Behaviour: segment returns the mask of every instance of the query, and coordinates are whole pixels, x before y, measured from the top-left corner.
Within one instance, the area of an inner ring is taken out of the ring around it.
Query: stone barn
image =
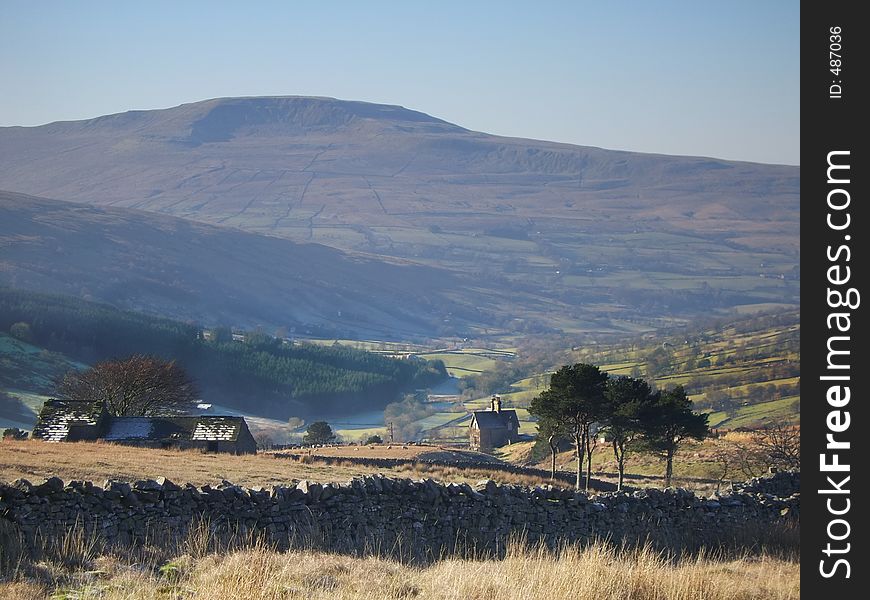
[[[109,415],[103,406],[87,403],[50,400],[45,403],[33,432],[33,437],[51,441],[70,441],[103,440],[115,443],[143,447],[162,448],[198,449],[208,452],[222,452],[236,454],[256,454],[256,443],[243,417],[223,416],[121,417]]]
[[[495,394],[491,400],[491,406],[489,411],[476,411],[472,413],[472,418],[469,428],[470,448],[476,450],[487,451],[497,447],[517,441],[519,437],[519,423],[515,410],[502,410],[501,405],[501,398]]]

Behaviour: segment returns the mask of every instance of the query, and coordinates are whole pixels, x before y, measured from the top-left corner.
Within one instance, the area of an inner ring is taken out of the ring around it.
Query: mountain
[[[459,302],[478,306],[493,318],[463,325],[448,315],[439,330],[445,334],[552,331],[639,331],[716,310],[746,305],[799,303],[799,168],[698,158],[634,153],[482,134],[403,107],[306,97],[221,98],[162,110],[134,111],[89,120],[0,129],[0,188],[94,205],[139,209],[301,242],[314,242],[372,258],[407,261],[448,271],[464,282],[450,291]]]

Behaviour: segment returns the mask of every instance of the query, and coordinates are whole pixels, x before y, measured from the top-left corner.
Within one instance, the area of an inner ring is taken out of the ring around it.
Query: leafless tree
[[[263,432],[259,432],[255,437],[255,442],[256,440],[258,450],[267,450],[271,448],[274,444],[273,438],[268,434]]]
[[[750,478],[757,477],[763,474],[764,465],[766,465],[766,459],[763,453],[754,441],[750,442],[737,442],[733,444],[732,449],[734,462],[746,479]]]
[[[748,478],[761,476],[770,466],[779,469],[800,469],[800,427],[781,422],[775,422],[753,432],[750,440],[732,443],[730,452],[733,463]]]
[[[60,399],[104,404],[110,414],[121,416],[148,416],[177,414],[183,412],[197,401],[198,394],[196,388],[183,369],[173,361],[166,361],[155,356],[135,355],[125,359],[101,362],[84,371],[70,371],[62,377],[58,385],[57,394]]]
[[[758,431],[756,443],[767,460],[768,466],[775,467],[779,469],[800,469],[800,427],[796,425],[789,425],[783,422],[775,422]]]

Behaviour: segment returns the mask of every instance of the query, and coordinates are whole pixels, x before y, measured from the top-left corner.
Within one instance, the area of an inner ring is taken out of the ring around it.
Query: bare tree
[[[766,459],[760,450],[753,435],[751,442],[734,442],[732,445],[732,455],[735,465],[738,467],[745,478],[752,478],[760,476],[763,472]]]
[[[737,469],[741,470],[748,477],[754,477],[755,462],[750,452],[745,446],[720,438],[713,441],[711,457],[720,469],[716,489],[718,493],[725,484],[727,480],[730,484]]]
[[[800,427],[777,422],[752,432],[750,439],[746,441],[732,442],[731,447],[731,457],[734,464],[746,478],[758,477],[771,467],[782,469],[800,469]]]
[[[101,362],[84,371],[70,371],[63,376],[58,385],[57,394],[60,399],[83,402],[103,403],[110,414],[121,416],[148,416],[178,414],[195,405],[198,394],[195,386],[181,367],[173,361],[166,361],[157,357],[141,355],[135,355],[125,359]]]
[[[256,440],[258,450],[267,450],[271,448],[274,444],[274,440],[269,434],[264,432],[259,432],[255,437],[255,442]]]
[[[769,466],[781,469],[800,469],[800,427],[795,425],[789,425],[781,421],[772,423],[758,431],[756,438],[756,443],[766,459]]]

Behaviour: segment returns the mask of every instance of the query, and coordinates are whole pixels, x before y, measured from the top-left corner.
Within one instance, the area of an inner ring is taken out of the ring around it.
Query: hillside
[[[0,285],[35,291],[66,294],[111,303],[123,308],[212,325],[232,325],[251,329],[260,325],[272,331],[282,326],[288,333],[417,338],[433,335],[448,315],[461,325],[492,323],[492,318],[450,292],[469,283],[441,269],[348,255],[319,244],[302,243],[133,210],[84,206],[0,191]]]
[[[282,97],[215,99],[163,110],[135,111],[83,121],[54,123],[38,127],[0,127],[0,188],[83,203],[157,212],[301,242],[314,242],[383,259],[411,261],[471,277],[451,290],[457,303],[481,308],[474,318],[440,307],[439,335],[511,334],[559,330],[571,332],[634,332],[650,330],[717,309],[771,303],[799,303],[799,168],[615,151],[481,134],[405,108],[323,98]],[[431,307],[413,313],[420,319],[439,311]],[[249,288],[265,296],[267,284]],[[383,275],[375,291],[392,280]],[[444,290],[450,285],[433,281],[432,286]],[[319,304],[334,307],[329,297]]]
[[[595,357],[605,370],[615,375],[641,374],[654,381],[660,389],[683,384],[699,411],[710,412],[710,425],[717,429],[754,428],[775,421],[800,423],[800,314],[797,310],[778,313],[745,317],[736,319],[702,322],[672,335],[643,339],[633,344],[614,345],[576,351],[573,356],[578,360]]]
[[[679,331],[614,343],[583,346],[565,353],[562,362],[591,362],[612,375],[631,375],[652,381],[660,389],[683,385],[699,411],[710,413],[709,424],[716,429],[755,428],[776,421],[800,423],[800,314],[797,310],[701,321]],[[545,373],[513,383],[511,392],[504,395],[506,401],[523,407],[548,384]]]

